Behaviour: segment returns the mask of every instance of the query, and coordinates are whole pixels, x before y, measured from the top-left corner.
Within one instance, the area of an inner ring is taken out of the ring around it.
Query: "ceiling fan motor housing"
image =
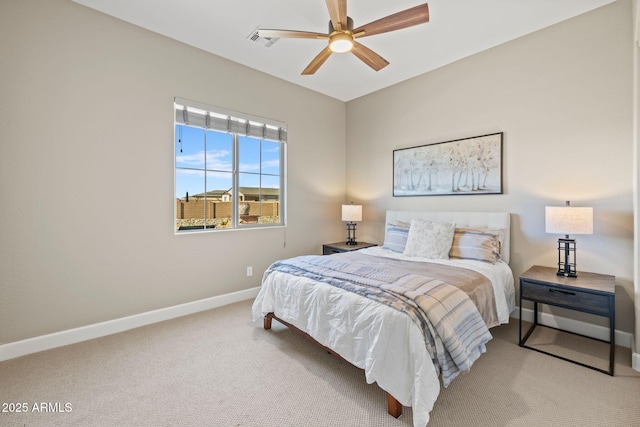
[[[352,31],[354,26],[353,21],[353,19],[349,17],[347,17],[347,28],[342,30],[345,30]],[[331,34],[336,31],[333,25],[332,21],[329,21],[328,28],[328,33]]]

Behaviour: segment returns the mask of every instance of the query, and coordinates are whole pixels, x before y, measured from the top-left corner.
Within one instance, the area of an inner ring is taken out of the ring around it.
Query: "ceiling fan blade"
[[[323,64],[329,57],[332,53],[331,49],[328,46],[320,52],[310,63],[303,71],[301,74],[304,75],[310,75],[315,73]]]
[[[334,30],[339,31],[343,30],[347,30],[347,0],[326,0],[326,3]]]
[[[428,22],[429,20],[429,13],[428,4],[421,5],[393,14],[357,28],[353,30],[354,37],[363,37],[397,30]]]
[[[265,29],[259,29],[257,34],[261,37],[266,38],[294,38],[317,39],[329,39],[327,34],[312,32],[303,31],[287,30]]]
[[[359,43],[354,41],[354,46],[351,52],[357,57],[368,65],[376,71],[378,71],[390,64],[390,63],[373,51],[365,46]]]

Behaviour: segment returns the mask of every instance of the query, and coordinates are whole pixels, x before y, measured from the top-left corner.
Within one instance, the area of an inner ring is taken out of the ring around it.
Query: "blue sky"
[[[176,198],[183,198],[187,191],[191,195],[205,192],[205,173],[206,175],[206,191],[221,189],[225,190],[232,187],[232,134],[186,126],[176,125]],[[260,173],[278,175],[280,164],[280,144],[276,142],[249,137],[239,136],[239,157],[240,187],[260,187]],[[262,176],[262,188],[279,188],[279,176]],[[206,153],[205,150],[205,134],[206,136]],[[180,168],[191,168],[186,170]]]

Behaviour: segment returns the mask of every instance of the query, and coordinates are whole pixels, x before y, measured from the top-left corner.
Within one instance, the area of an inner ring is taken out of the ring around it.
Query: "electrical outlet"
[[[248,266],[246,269],[246,273],[247,277],[249,277],[253,275],[253,270],[252,266]]]

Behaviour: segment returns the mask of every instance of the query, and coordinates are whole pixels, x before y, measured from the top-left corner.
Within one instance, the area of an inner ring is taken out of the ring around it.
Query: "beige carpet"
[[[250,300],[217,309],[98,339],[0,363],[0,401],[7,410],[9,403],[27,403],[27,413],[0,413],[0,427],[76,426],[412,426],[412,416],[410,408],[397,420],[387,415],[385,395],[376,385],[366,385],[363,372],[336,358],[275,322],[271,332],[250,321]],[[640,426],[640,374],[630,368],[630,351],[617,347],[615,378],[610,376],[517,346],[518,327],[516,321],[509,325],[492,329],[494,338],[488,345],[488,352],[481,357],[470,372],[461,376],[448,388],[443,390],[431,415],[430,427],[491,426]],[[560,345],[579,356],[581,347],[592,348],[590,340],[558,338],[556,332],[543,330],[530,341],[548,348]],[[587,361],[606,365],[606,345],[603,351],[591,351]],[[44,402],[53,412],[35,412],[33,406]],[[67,402],[72,410],[64,413]]]

